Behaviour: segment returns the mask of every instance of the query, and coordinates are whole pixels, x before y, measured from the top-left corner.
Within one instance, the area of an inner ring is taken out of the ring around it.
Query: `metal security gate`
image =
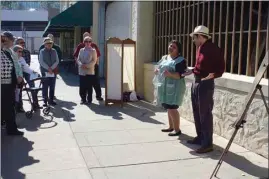
[[[155,59],[160,59],[162,55],[166,54],[169,41],[173,39],[179,40],[182,44],[183,48],[183,55],[187,60],[189,66],[195,66],[195,58],[196,48],[189,35],[197,25],[204,25],[208,27],[214,43],[218,44],[224,51],[226,64],[226,72],[243,75],[251,76],[255,76],[259,66],[265,54],[265,51],[269,50],[269,26],[268,9],[269,3],[265,1],[254,2],[244,1],[192,1],[160,1],[155,3]],[[264,75],[267,79],[268,72]]]

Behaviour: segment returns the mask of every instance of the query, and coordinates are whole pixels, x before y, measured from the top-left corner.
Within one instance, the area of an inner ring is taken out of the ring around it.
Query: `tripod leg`
[[[219,170],[222,164],[224,156],[226,155],[229,150],[229,148],[230,148],[233,141],[239,129],[239,127],[237,127],[236,129],[235,127],[234,134],[233,132],[232,136],[229,141],[220,158],[217,165],[216,166],[210,178],[211,179],[214,177],[212,176],[216,177]]]

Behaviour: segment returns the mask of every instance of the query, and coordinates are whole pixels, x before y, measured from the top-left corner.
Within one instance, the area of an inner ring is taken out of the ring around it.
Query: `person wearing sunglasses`
[[[96,95],[96,99],[99,101],[103,101],[101,88],[99,76],[99,58],[101,55],[100,51],[98,47],[95,43],[91,42],[91,47],[95,49],[97,54],[97,63],[95,65],[95,84],[94,82],[93,87],[95,91]],[[85,46],[85,45],[82,41],[77,47],[73,55],[75,59],[76,62],[78,57],[78,56],[80,49],[84,48]],[[87,32],[86,31],[83,35],[83,39],[88,36],[91,37],[91,34]]]
[[[16,45],[20,45],[23,49],[22,53],[22,57],[25,59],[26,63],[30,66],[31,62],[31,55],[30,51],[26,49],[25,44],[25,40],[21,37],[17,37],[16,41],[15,42]]]
[[[25,48],[25,40],[21,37],[17,37],[16,41],[15,42],[16,45],[21,45],[19,46],[23,47],[22,56],[28,65],[30,66],[31,62],[31,55],[30,51]],[[29,85],[30,87],[34,87],[34,83],[31,83],[30,80],[30,75],[28,73],[24,72],[23,71],[23,76]]]
[[[43,77],[47,77],[47,79],[43,81],[42,90],[42,94],[44,102],[44,105],[42,106],[46,107],[48,103],[51,105],[56,105],[56,103],[54,100],[55,91],[56,77],[55,69],[58,68],[59,62],[57,52],[53,47],[52,49],[53,43],[53,42],[50,37],[45,37],[43,43],[44,41],[44,44],[45,48],[40,50],[39,56],[40,70]],[[48,94],[48,88],[49,90],[49,97]]]
[[[156,68],[155,73],[158,79],[157,100],[163,107],[163,108],[167,110],[168,116],[169,127],[165,129],[162,129],[162,132],[169,132],[168,136],[177,136],[181,135],[180,122],[180,117],[178,109],[182,104],[184,95],[186,90],[186,86],[184,76],[181,74],[184,74],[186,69],[187,69],[186,60],[182,57],[181,52],[182,54],[182,48],[180,43],[176,40],[172,40],[169,44],[168,49],[168,55],[163,56],[161,60],[158,63],[158,68]]]
[[[92,102],[92,91],[93,85],[95,81],[95,70],[94,68],[97,61],[97,54],[95,49],[91,46],[92,41],[92,37],[86,36],[83,41],[83,42],[85,46],[84,48],[80,49],[77,60],[79,76],[80,78],[79,92],[81,99],[81,104],[87,104],[85,103],[91,104]]]
[[[59,45],[55,43],[53,34],[49,34],[46,36],[52,40],[52,48],[56,50],[59,61],[59,64],[62,60],[62,51]],[[57,74],[59,73],[59,69],[58,67],[54,69],[54,73],[57,79]],[[46,47],[44,46],[46,45],[42,44],[39,49],[39,53],[40,55],[40,51]],[[55,82],[54,86],[56,86],[56,79]],[[56,96],[54,96],[54,99],[56,99]]]
[[[19,59],[18,61],[21,67],[23,72],[28,74],[29,76],[34,73],[38,73],[36,72],[30,68],[30,67],[26,62],[23,56],[23,47],[19,45],[15,45],[13,48],[14,52],[17,53]],[[38,102],[37,93],[35,92],[31,92],[33,101],[33,104],[34,110],[42,109],[42,107],[40,107]],[[23,86],[21,85],[20,84],[20,88],[17,89],[16,98],[17,105],[21,104],[22,102],[22,90]],[[34,82],[32,86],[29,84],[30,87],[34,87]]]
[[[8,40],[8,36],[7,38],[4,34],[1,34],[1,87],[1,122],[5,122],[6,124],[6,131],[8,135],[23,135],[23,132],[19,131],[17,127],[16,120],[16,115],[14,105],[15,107],[15,91],[17,83],[17,77],[16,75],[14,62],[11,55],[7,50],[3,48]]]

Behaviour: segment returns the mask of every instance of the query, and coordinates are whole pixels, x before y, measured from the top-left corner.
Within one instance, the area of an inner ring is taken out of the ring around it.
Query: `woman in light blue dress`
[[[172,136],[177,136],[181,134],[180,125],[180,117],[178,109],[182,104],[186,88],[185,80],[183,75],[187,68],[186,61],[181,55],[182,51],[181,49],[181,45],[178,41],[174,40],[169,43],[168,50],[169,54],[162,57],[162,58],[158,63],[158,67],[155,71],[155,74],[159,80],[157,88],[158,93],[157,96],[157,100],[167,111],[168,115],[169,127],[166,129],[162,129],[162,132],[171,132],[167,135]]]

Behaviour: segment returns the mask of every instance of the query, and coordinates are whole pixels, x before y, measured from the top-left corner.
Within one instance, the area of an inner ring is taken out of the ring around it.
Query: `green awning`
[[[92,7],[93,9],[92,1],[79,1],[67,9],[51,19],[45,29],[43,35],[44,38],[48,33],[52,32],[56,32],[68,30],[72,29],[76,26],[81,27],[91,27],[92,25]]]

